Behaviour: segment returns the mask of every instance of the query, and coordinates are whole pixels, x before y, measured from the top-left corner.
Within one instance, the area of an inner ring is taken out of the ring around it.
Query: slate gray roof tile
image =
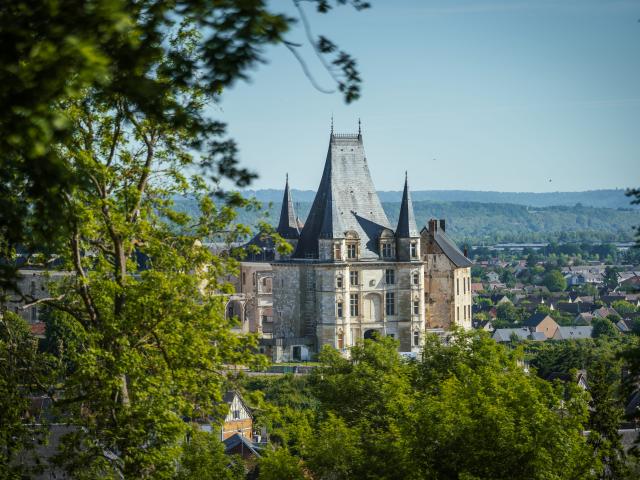
[[[279,222],[276,232],[284,239],[298,239],[300,235],[297,218],[294,211],[292,199],[289,188],[288,175],[287,175]]]
[[[411,197],[409,192],[407,175],[405,171],[405,181],[397,229],[396,230],[396,237],[401,238],[414,238],[419,236],[414,214]]]
[[[390,225],[373,184],[366,160],[361,134],[335,134],[331,133],[326,161],[321,181],[295,251],[293,258],[318,258],[318,240],[322,238],[345,238],[345,231],[355,231],[359,236],[361,243],[360,257],[372,259],[379,257],[377,240],[382,230],[386,228],[391,229]]]

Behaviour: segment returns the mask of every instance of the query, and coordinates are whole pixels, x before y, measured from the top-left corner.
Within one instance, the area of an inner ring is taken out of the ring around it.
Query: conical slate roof
[[[399,217],[398,225],[396,231],[396,238],[405,238],[418,237],[419,235],[415,219],[410,193],[409,194],[407,175],[405,171],[405,182]]]
[[[294,211],[293,204],[289,188],[288,175],[287,175],[279,222],[276,232],[285,239],[298,239],[300,235],[297,219]]]
[[[361,134],[335,134],[332,131],[322,179],[296,248],[293,258],[318,258],[318,239],[344,238],[347,231],[355,231],[361,240],[360,258],[378,258],[378,239],[383,228],[390,229],[390,225],[373,184],[366,160]]]

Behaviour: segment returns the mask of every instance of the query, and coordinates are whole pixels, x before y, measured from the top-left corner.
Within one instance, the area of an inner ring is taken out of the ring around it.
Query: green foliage
[[[504,349],[485,337],[475,338],[458,338],[462,345],[450,347],[431,345],[437,351],[425,353],[430,359],[427,367],[426,388],[434,392],[417,402],[413,453],[425,478],[589,478],[585,469],[590,463],[590,453],[581,434],[582,425],[586,420],[586,403],[577,391],[572,392],[572,400],[564,405],[550,386],[543,381],[528,377]],[[439,362],[442,353],[449,357],[446,362]],[[434,382],[433,368],[441,381]],[[451,347],[453,352],[444,352]]]
[[[603,286],[609,291],[613,291],[618,287],[619,283],[619,274],[617,268],[609,266],[608,265],[605,269],[603,277]]]
[[[358,430],[348,426],[345,420],[329,413],[309,440],[304,453],[308,467],[318,478],[329,478],[337,480],[344,480],[352,478],[356,478],[355,474],[361,467],[366,458],[361,444]]]
[[[297,50],[302,46],[287,39],[287,32],[297,19],[278,12],[264,1],[214,0],[140,0],[93,0],[89,5],[83,0],[45,0],[35,1],[5,2],[0,9],[0,28],[2,44],[0,80],[3,86],[0,101],[3,118],[0,124],[0,149],[3,153],[3,167],[0,172],[0,254],[11,255],[20,244],[33,249],[57,248],[58,235],[66,233],[68,210],[63,207],[68,196],[88,179],[77,175],[60,146],[68,144],[76,134],[77,125],[66,109],[67,102],[81,102],[90,90],[101,98],[116,99],[128,108],[173,130],[185,130],[198,139],[190,145],[190,152],[204,156],[202,166],[214,182],[227,178],[245,187],[255,175],[238,165],[236,144],[226,136],[226,125],[205,115],[199,105],[182,101],[185,90],[196,89],[215,96],[238,80],[247,79],[249,71],[265,59],[263,54],[269,45],[283,45],[303,61]],[[361,81],[355,60],[323,35],[314,36],[309,30],[308,41],[330,71],[331,77],[347,103],[359,98]],[[359,11],[369,5],[359,0],[311,0],[317,12],[326,14],[334,4],[349,4]],[[178,30],[186,25],[200,34],[168,41],[167,32]],[[16,272],[4,268],[0,280]],[[307,22],[301,7],[298,15]],[[112,132],[119,132],[114,122]]]
[[[559,292],[564,291],[567,287],[567,283],[562,273],[558,270],[552,270],[545,275],[543,280],[543,284],[552,292]]]
[[[575,206],[538,208],[532,209],[526,206],[501,203],[449,202],[419,201],[414,198],[413,205],[418,225],[424,225],[429,218],[443,218],[447,220],[447,233],[460,243],[481,244],[508,242],[572,242],[573,244],[624,241],[632,241],[634,237],[634,226],[638,224],[640,213],[636,210],[623,210]],[[385,201],[383,196],[382,201],[383,207],[392,224],[397,221],[400,203]],[[281,197],[271,202],[264,202],[264,208],[268,211],[271,222],[277,222]],[[297,203],[297,212],[304,221],[312,203],[294,197]],[[615,260],[617,253],[614,245],[609,244],[609,248],[599,248],[598,257],[604,260],[610,255]],[[249,225],[255,225],[258,219],[250,211],[240,216],[239,221]],[[186,201],[182,204],[185,209],[194,209],[196,204]]]
[[[273,478],[278,468],[288,472],[283,478],[302,478],[299,473],[306,470],[311,478],[470,478],[479,479],[522,478],[592,478],[592,473],[601,471],[582,433],[588,417],[586,396],[580,390],[557,391],[547,382],[526,374],[518,363],[519,351],[510,351],[479,332],[457,332],[444,344],[436,336],[427,338],[423,357],[417,361],[404,361],[397,352],[397,342],[388,338],[366,340],[352,349],[349,360],[326,346],[319,356],[321,364],[309,378],[312,394],[319,401],[303,419],[304,429],[292,424],[281,426],[283,430],[298,430],[295,435],[278,435],[288,442],[260,463],[260,478]],[[295,398],[297,393],[289,389],[294,378],[287,378],[282,386]],[[278,403],[289,403],[284,398],[276,396]]]
[[[37,339],[31,336],[27,325],[22,318],[11,312],[0,313],[0,413],[0,478],[20,478],[34,472],[29,467],[37,466],[38,458],[26,461],[31,456],[29,451],[35,447],[37,442],[43,442],[46,438],[46,431],[41,424],[43,420],[32,416],[30,411],[31,403],[29,397],[45,395],[55,382],[55,375],[57,368],[57,361],[52,356],[38,352]]]
[[[259,480],[303,480],[307,477],[304,473],[300,459],[294,456],[285,448],[278,448],[271,452],[266,452],[259,462]]]
[[[621,334],[618,329],[612,321],[608,318],[594,318],[592,322],[593,329],[592,334],[593,338],[605,337],[609,337],[613,338],[617,337]]]
[[[525,315],[523,309],[517,307],[510,302],[504,302],[496,307],[496,328],[504,328],[512,326],[522,322]]]
[[[193,147],[206,140],[200,130],[152,116],[125,99],[87,90],[82,101],[67,101],[60,107],[74,127],[69,140],[57,148],[75,179],[82,179],[58,207],[65,213],[57,251],[61,267],[74,273],[51,287],[52,297],[43,301],[49,309],[50,334],[45,346],[60,358],[64,367],[55,392],[63,421],[79,428],[64,438],[58,461],[73,477],[172,478],[188,427],[183,418],[220,418],[223,413],[219,405],[224,380],[221,371],[226,364],[257,364],[262,358],[254,356],[256,338],[232,333],[233,324],[224,317],[225,296],[232,288],[221,280],[236,270],[236,260],[213,255],[200,239],[213,237],[230,242],[247,231],[241,224],[230,228],[236,209],[249,205],[238,195],[227,195],[224,202],[212,202],[214,194],[196,166],[214,161],[210,156],[194,157]],[[212,97],[198,86],[186,85],[175,91],[179,98],[168,98],[198,116]],[[183,59],[192,58],[199,34],[185,26],[165,39]],[[189,195],[200,203],[197,218],[174,210],[172,200],[176,194]],[[175,58],[159,59],[154,67],[161,73]]]
[[[623,417],[623,406],[630,393],[621,382],[622,373],[628,365],[625,359],[630,351],[637,351],[637,339],[628,336],[616,337],[601,335],[596,341],[591,339],[557,342],[548,342],[530,346],[531,365],[535,367],[539,375],[545,376],[552,372],[574,375],[577,369],[585,369],[587,374],[588,392],[591,398],[590,405],[588,445],[592,448],[597,463],[596,478],[606,479],[635,478],[631,470],[637,468],[633,461],[629,461],[624,451],[618,431]]]
[[[620,397],[620,383],[621,361],[605,355],[599,355],[591,362],[588,372],[589,392],[592,399],[592,409],[590,417],[590,423],[591,431],[588,438],[589,444],[593,447],[595,456],[605,467],[598,478],[605,479],[613,479],[624,478],[628,472],[625,453],[618,430],[623,416],[623,404]]]
[[[634,304],[625,300],[618,300],[613,302],[612,301],[612,306],[619,314],[624,315],[636,312],[638,308]]]
[[[183,445],[175,480],[240,480],[245,478],[244,467],[240,458],[224,455],[224,445],[215,434],[202,431],[195,427],[189,433],[188,438]]]

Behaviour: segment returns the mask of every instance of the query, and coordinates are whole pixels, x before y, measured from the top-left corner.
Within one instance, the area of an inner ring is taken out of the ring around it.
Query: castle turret
[[[290,192],[288,180],[288,173],[287,175],[279,222],[278,226],[276,230],[279,235],[285,239],[290,240],[297,240],[300,236],[300,232],[298,228],[298,222],[294,210],[292,198]]]
[[[396,248],[398,261],[418,261],[420,258],[420,237],[415,220],[414,212],[408,185],[407,173],[405,171],[405,182],[398,223],[396,231]]]

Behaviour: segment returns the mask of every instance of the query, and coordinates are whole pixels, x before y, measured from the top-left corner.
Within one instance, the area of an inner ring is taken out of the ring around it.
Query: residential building
[[[592,333],[593,327],[589,326],[559,326],[556,331],[556,332],[552,338],[554,340],[562,340],[581,339],[592,338]]]
[[[539,332],[544,334],[547,339],[551,338],[554,336],[559,325],[556,322],[552,317],[546,314],[542,313],[536,313],[531,316],[524,322],[524,326],[528,328],[532,332]]]
[[[225,440],[236,434],[241,435],[251,442],[253,435],[253,417],[250,409],[246,404],[238,392],[231,390],[225,393],[223,397],[223,401],[228,407],[228,412],[221,426],[220,433],[220,440]]]

